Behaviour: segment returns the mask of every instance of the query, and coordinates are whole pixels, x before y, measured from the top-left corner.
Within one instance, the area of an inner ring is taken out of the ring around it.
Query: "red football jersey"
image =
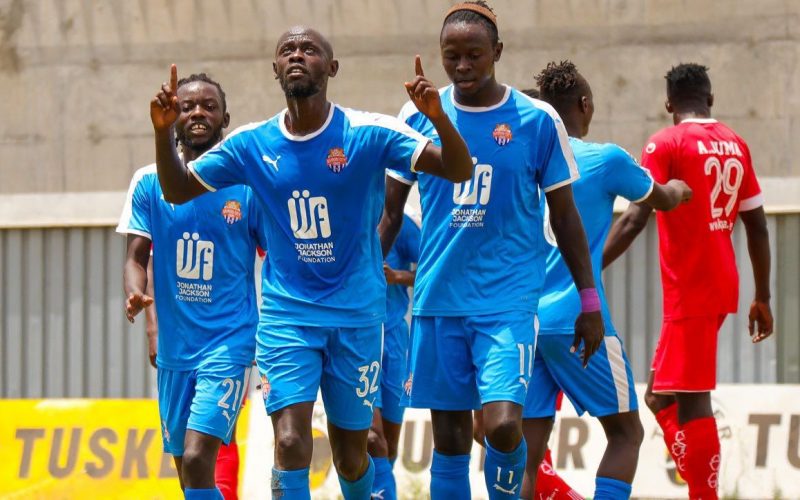
[[[752,164],[749,150],[743,139],[725,125],[713,119],[688,119],[677,125],[661,130],[650,138],[643,151],[641,165],[650,170],[656,182],[665,183],[671,179],[680,179],[687,183],[693,191],[693,198],[671,211],[657,213],[661,269],[664,300],[664,319],[675,319],[693,316],[726,314],[737,311],[739,282],[731,234],[738,212],[756,209],[763,205],[763,198]]]

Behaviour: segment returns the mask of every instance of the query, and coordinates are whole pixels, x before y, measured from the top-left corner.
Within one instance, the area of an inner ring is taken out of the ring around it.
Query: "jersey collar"
[[[285,126],[285,116],[288,111],[288,108],[284,108],[279,115],[278,120],[279,129],[286,139],[293,141],[300,142],[308,141],[322,134],[327,128],[331,122],[335,112],[336,104],[331,103],[328,116],[323,125],[317,130],[309,134],[300,136],[292,134]]]
[[[505,87],[505,93],[501,100],[496,104],[486,107],[474,107],[462,105],[456,102],[454,95],[455,91],[454,87],[451,83],[451,89],[450,96],[451,102],[454,106],[456,108],[462,111],[471,112],[485,112],[494,110],[504,105],[509,99],[511,92],[511,87],[505,84],[501,84]]]
[[[687,118],[683,120],[679,123],[697,123],[704,124],[713,123],[717,123],[717,120],[712,118]]]

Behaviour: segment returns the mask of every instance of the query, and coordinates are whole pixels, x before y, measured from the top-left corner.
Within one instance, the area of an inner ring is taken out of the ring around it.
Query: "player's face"
[[[499,60],[502,49],[502,43],[493,44],[490,34],[484,25],[477,23],[457,22],[445,25],[441,34],[440,43],[443,67],[449,78],[453,83],[458,94],[464,96],[474,96],[487,87],[494,81],[494,63]]]
[[[181,144],[196,150],[205,151],[221,140],[223,130],[229,123],[229,114],[223,110],[221,97],[216,87],[208,82],[197,81],[185,84],[178,88],[177,92],[178,102],[180,112],[175,126],[177,139]]]
[[[279,41],[276,51],[276,57],[273,67],[276,76],[287,98],[306,98],[318,93],[326,86],[328,77],[335,76],[338,65],[337,61],[331,59],[325,43],[317,33],[310,30],[291,30]]]

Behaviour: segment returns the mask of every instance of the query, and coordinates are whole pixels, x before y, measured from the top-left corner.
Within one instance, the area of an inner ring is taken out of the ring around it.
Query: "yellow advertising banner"
[[[172,457],[163,453],[156,400],[118,400],[54,399],[50,400],[4,400],[0,402],[0,499],[62,499],[85,498],[134,499],[181,499],[182,495]],[[239,429],[247,429],[247,422],[240,422]]]

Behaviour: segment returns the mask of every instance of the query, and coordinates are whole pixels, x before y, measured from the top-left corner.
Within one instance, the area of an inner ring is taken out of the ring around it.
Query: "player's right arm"
[[[773,318],[770,306],[771,295],[769,286],[771,261],[768,228],[763,206],[751,210],[740,211],[739,215],[745,227],[748,248],[755,284],[755,296],[749,311],[749,330],[753,343],[757,343],[769,337],[773,332]]]
[[[602,261],[603,270],[608,266],[627,250],[638,235],[646,226],[653,208],[647,204],[641,203],[631,203],[624,213],[615,221],[610,230],[603,250]]]
[[[161,185],[165,201],[179,204],[184,203],[208,191],[188,169],[184,164],[178,154],[175,138],[174,126],[180,113],[177,94],[177,69],[173,63],[169,83],[163,83],[159,92],[150,102],[150,114],[155,133],[156,159],[159,181]]]
[[[145,307],[146,333],[148,340],[148,355],[151,366],[157,368],[156,360],[157,352],[158,330],[158,323],[155,306]],[[150,257],[147,267],[147,284],[145,292],[147,296],[154,297],[153,280],[153,259]]]
[[[129,233],[127,237],[127,252],[123,272],[123,284],[126,297],[125,310],[127,319],[134,324],[134,317],[145,308],[153,304],[153,298],[146,293],[148,282],[147,270],[150,257],[151,239],[140,235]]]
[[[402,227],[404,210],[405,204],[411,188],[412,182],[407,180],[398,180],[399,174],[387,173],[385,183],[386,187],[384,208],[382,216],[378,226],[378,230],[383,257],[385,259],[392,247]]]

